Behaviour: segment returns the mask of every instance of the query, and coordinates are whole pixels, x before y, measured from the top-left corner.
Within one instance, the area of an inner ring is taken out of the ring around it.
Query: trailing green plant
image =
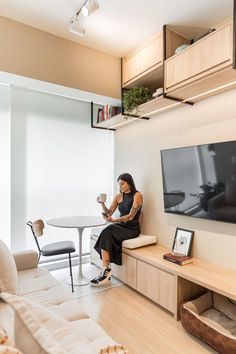
[[[146,102],[151,98],[151,94],[150,90],[146,87],[142,86],[138,87],[134,87],[130,89],[125,90],[123,94],[123,101],[124,109],[125,113],[132,113],[133,111],[138,109],[138,106]]]

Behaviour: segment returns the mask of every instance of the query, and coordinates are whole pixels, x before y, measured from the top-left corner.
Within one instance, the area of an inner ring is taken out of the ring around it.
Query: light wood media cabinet
[[[112,265],[113,275],[125,283],[149,298],[173,314],[175,319],[180,320],[179,311],[181,303],[188,300],[193,297],[204,293],[208,289],[216,292],[232,299],[236,301],[236,271],[231,270],[209,262],[204,261],[194,258],[193,263],[184,266],[180,266],[163,259],[163,254],[168,253],[169,250],[156,245],[153,245],[131,250],[123,248],[123,266]]]

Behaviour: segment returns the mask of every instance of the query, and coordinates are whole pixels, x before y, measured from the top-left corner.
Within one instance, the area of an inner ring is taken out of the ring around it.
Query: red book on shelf
[[[109,105],[105,105],[104,108],[104,120],[110,119],[109,118]]]
[[[169,261],[177,264],[182,266],[193,262],[193,258],[188,256],[182,255],[177,255],[171,253],[171,252],[166,254],[165,255],[164,253],[163,258]]]

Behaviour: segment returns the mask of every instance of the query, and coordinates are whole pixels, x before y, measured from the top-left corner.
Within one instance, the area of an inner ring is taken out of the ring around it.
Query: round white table
[[[65,216],[63,217],[58,217],[47,221],[47,224],[55,227],[66,228],[75,228],[78,230],[79,240],[79,264],[78,279],[75,279],[74,284],[74,286],[79,286],[86,285],[90,282],[83,276],[82,269],[82,235],[85,227],[93,227],[103,225],[107,223],[102,217],[98,216]]]

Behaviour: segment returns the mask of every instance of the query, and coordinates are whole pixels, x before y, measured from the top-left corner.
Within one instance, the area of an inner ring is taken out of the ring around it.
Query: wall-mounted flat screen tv
[[[236,141],[230,141],[226,142],[216,143],[162,150],[161,155],[163,183],[163,195],[165,212],[169,213],[178,214],[233,223],[236,223]]]

